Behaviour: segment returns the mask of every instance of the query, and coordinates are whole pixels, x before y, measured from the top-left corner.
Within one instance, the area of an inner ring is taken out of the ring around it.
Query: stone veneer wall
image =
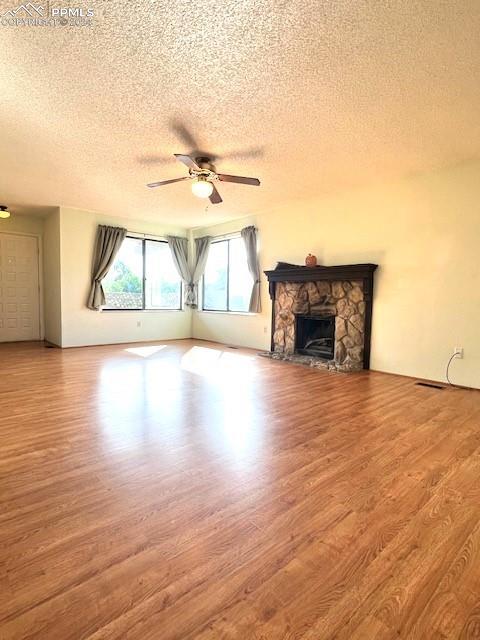
[[[362,369],[365,333],[365,307],[363,285],[362,281],[348,281],[338,282],[319,281],[306,283],[284,282],[277,283],[274,306],[274,316],[275,320],[273,341],[275,354],[282,354],[288,358],[294,354],[295,346],[295,315],[335,315],[335,343],[334,360],[326,363],[327,367],[345,371]]]

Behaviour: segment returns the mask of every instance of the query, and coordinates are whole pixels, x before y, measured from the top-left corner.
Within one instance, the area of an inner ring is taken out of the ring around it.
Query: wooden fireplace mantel
[[[366,264],[361,264],[330,266],[317,266],[313,267],[299,266],[292,265],[292,266],[278,268],[264,272],[269,282],[303,282],[325,280],[331,281],[354,280],[372,280],[374,271],[376,270],[378,265],[368,263]]]
[[[373,277],[378,265],[369,263],[363,264],[305,267],[307,266],[288,265],[281,262],[276,269],[265,271],[269,284],[269,293],[272,300],[272,333],[271,348],[273,352],[274,313],[274,306],[276,291],[276,283],[281,282],[299,282],[332,281],[362,281],[364,298],[366,304],[365,313],[365,327],[364,358],[363,365],[365,369],[369,369],[370,361],[371,331],[373,295]]]

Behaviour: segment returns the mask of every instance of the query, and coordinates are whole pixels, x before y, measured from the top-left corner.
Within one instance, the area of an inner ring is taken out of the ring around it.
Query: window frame
[[[229,308],[230,304],[230,241],[241,238],[241,233],[235,233],[212,239],[211,245],[223,242],[227,242],[227,274],[226,293],[227,309],[215,309],[205,308],[205,277],[202,275],[202,289],[201,287],[202,298],[201,311],[208,313],[224,313],[242,315],[255,315],[248,310],[244,311],[232,310]]]
[[[184,311],[184,296],[183,281],[180,276],[178,276],[180,283],[180,307],[176,308],[164,307],[146,308],[145,304],[146,296],[146,242],[149,241],[161,243],[169,245],[166,239],[157,237],[137,234],[130,232],[125,237],[125,239],[129,238],[142,241],[142,307],[120,308],[116,308],[104,306],[101,311],[114,312],[144,312],[148,313],[155,312],[173,312]]]

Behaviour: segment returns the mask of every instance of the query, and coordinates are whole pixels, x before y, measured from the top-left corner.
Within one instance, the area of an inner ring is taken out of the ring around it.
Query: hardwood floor
[[[454,639],[480,638],[480,392],[455,389],[436,390],[418,386],[410,379],[376,373],[333,374],[260,358],[253,352],[231,350],[207,343],[183,342],[61,350],[45,348],[37,344],[1,345],[0,448],[0,551],[1,555],[0,638],[56,640],[201,640]]]

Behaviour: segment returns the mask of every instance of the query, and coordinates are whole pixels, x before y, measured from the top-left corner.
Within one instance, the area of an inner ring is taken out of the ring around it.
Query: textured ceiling
[[[224,220],[268,209],[289,199],[319,195],[474,159],[480,156],[480,3],[476,0],[233,0],[83,1],[63,4],[96,10],[93,27],[0,27],[0,201],[10,205],[63,205],[190,226]],[[261,188],[221,183],[224,204],[205,208],[205,202],[194,197],[187,182],[148,191],[144,183],[183,175],[184,170],[171,154],[192,151],[192,146],[216,156],[219,171],[260,177]],[[0,0],[1,14],[15,6],[15,0]]]

